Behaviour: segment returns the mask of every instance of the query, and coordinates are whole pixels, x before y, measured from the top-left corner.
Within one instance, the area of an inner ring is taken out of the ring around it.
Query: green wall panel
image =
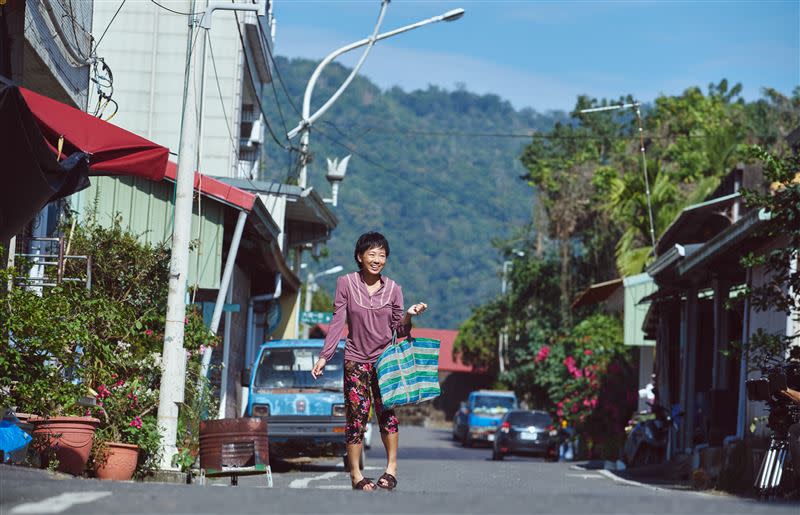
[[[624,341],[625,345],[637,346],[651,346],[655,345],[655,341],[645,339],[642,327],[645,317],[649,308],[650,303],[639,303],[643,298],[655,292],[657,288],[652,278],[648,274],[645,273],[637,275],[623,278],[624,294]]]
[[[157,182],[131,177],[92,177],[90,187],[72,196],[71,201],[80,218],[87,217],[93,205],[97,206],[96,217],[101,224],[110,225],[116,213],[121,216],[123,225],[143,240],[153,244],[171,240],[172,235],[173,203],[173,184],[165,181]],[[200,206],[194,196],[191,240],[196,244],[189,254],[189,286],[197,285],[205,289],[219,289],[221,269],[225,206],[207,197],[201,197]]]

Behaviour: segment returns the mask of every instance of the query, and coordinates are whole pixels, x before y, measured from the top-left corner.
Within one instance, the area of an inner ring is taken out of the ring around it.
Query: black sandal
[[[375,485],[370,478],[363,477],[359,482],[352,486],[353,490],[371,491],[375,489],[366,490],[365,487],[370,484]]]
[[[397,481],[396,477],[388,473],[384,473],[378,480],[377,484],[378,488],[381,488],[390,491],[397,487]],[[381,481],[385,481],[385,484],[381,484]]]

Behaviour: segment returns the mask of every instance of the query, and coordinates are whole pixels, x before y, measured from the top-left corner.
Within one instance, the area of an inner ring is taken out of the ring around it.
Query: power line
[[[167,7],[161,4],[155,0],[149,0],[154,4],[160,8],[174,14],[186,16],[198,16],[204,14],[204,12],[194,13],[190,13],[177,11]]]
[[[601,136],[589,134],[559,135],[533,130],[519,133],[511,132],[452,131],[442,130],[422,130],[399,128],[389,128],[385,127],[353,124],[347,127],[348,130],[356,128],[364,129],[360,134],[352,135],[346,135],[341,127],[329,121],[322,121],[347,137],[362,138],[371,132],[389,134],[417,136],[462,137],[511,138],[525,139],[560,140],[568,141],[573,140],[615,140],[638,141],[638,136],[634,134],[628,135],[617,135]],[[647,136],[651,140],[669,140],[682,136],[692,139],[705,139],[712,136],[704,134],[682,134],[674,136]]]
[[[227,113],[222,93],[217,68],[214,55],[213,46],[211,42],[212,38],[208,37],[206,40],[209,48],[216,85],[224,120],[225,120],[225,125],[230,138],[233,149],[238,156],[238,150],[235,139],[231,131],[231,125]]]
[[[127,0],[122,0],[119,6],[109,22],[100,37],[98,41],[95,45],[93,50],[92,50],[91,54],[95,54],[98,46],[99,46],[107,32],[115,20],[122,8],[125,4]]]
[[[437,198],[445,201],[453,207],[460,210],[468,207],[431,188],[425,185],[412,180],[402,173],[392,169],[369,157],[356,151],[350,146],[322,131],[317,126],[317,132],[329,141],[342,147],[347,150],[352,154],[360,158],[366,162],[415,187],[428,192]],[[487,211],[483,214],[492,219],[501,221],[497,214]],[[475,211],[478,204],[476,203],[469,206],[468,209]]]
[[[269,121],[269,120],[259,95],[256,93],[255,98],[264,119],[265,124],[271,137],[275,143],[285,150],[290,150],[292,147],[290,141],[288,145],[284,144],[277,136]],[[243,51],[246,47],[239,23],[238,14],[234,11],[236,26]],[[250,66],[246,65],[247,73],[254,91],[257,91],[255,81]]]

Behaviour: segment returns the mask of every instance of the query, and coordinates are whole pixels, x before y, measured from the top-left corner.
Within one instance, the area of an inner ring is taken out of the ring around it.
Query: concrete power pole
[[[177,451],[176,443],[179,408],[178,404],[184,400],[186,357],[183,344],[186,312],[186,292],[192,212],[192,197],[197,155],[197,140],[199,127],[196,109],[196,85],[195,78],[196,56],[204,55],[206,31],[201,31],[193,43],[196,30],[210,29],[211,17],[216,10],[239,10],[256,12],[262,17],[265,12],[265,2],[261,0],[258,5],[221,2],[208,2],[201,20],[195,15],[190,16],[184,89],[183,114],[178,155],[175,202],[165,331],[162,355],[162,372],[159,396],[158,423],[160,429],[163,455],[162,453],[161,469],[173,469],[172,458]],[[196,12],[193,1],[192,13]]]

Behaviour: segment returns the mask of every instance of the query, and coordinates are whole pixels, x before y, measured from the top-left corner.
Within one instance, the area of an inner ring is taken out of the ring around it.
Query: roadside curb
[[[718,498],[727,496],[708,492],[692,490],[685,490],[659,486],[652,485],[629,479],[622,478],[613,471],[604,469],[595,469],[594,471],[615,482],[626,486],[639,487],[653,491],[669,493],[680,492],[705,497]],[[570,469],[577,470],[588,470],[582,467],[573,465]]]

